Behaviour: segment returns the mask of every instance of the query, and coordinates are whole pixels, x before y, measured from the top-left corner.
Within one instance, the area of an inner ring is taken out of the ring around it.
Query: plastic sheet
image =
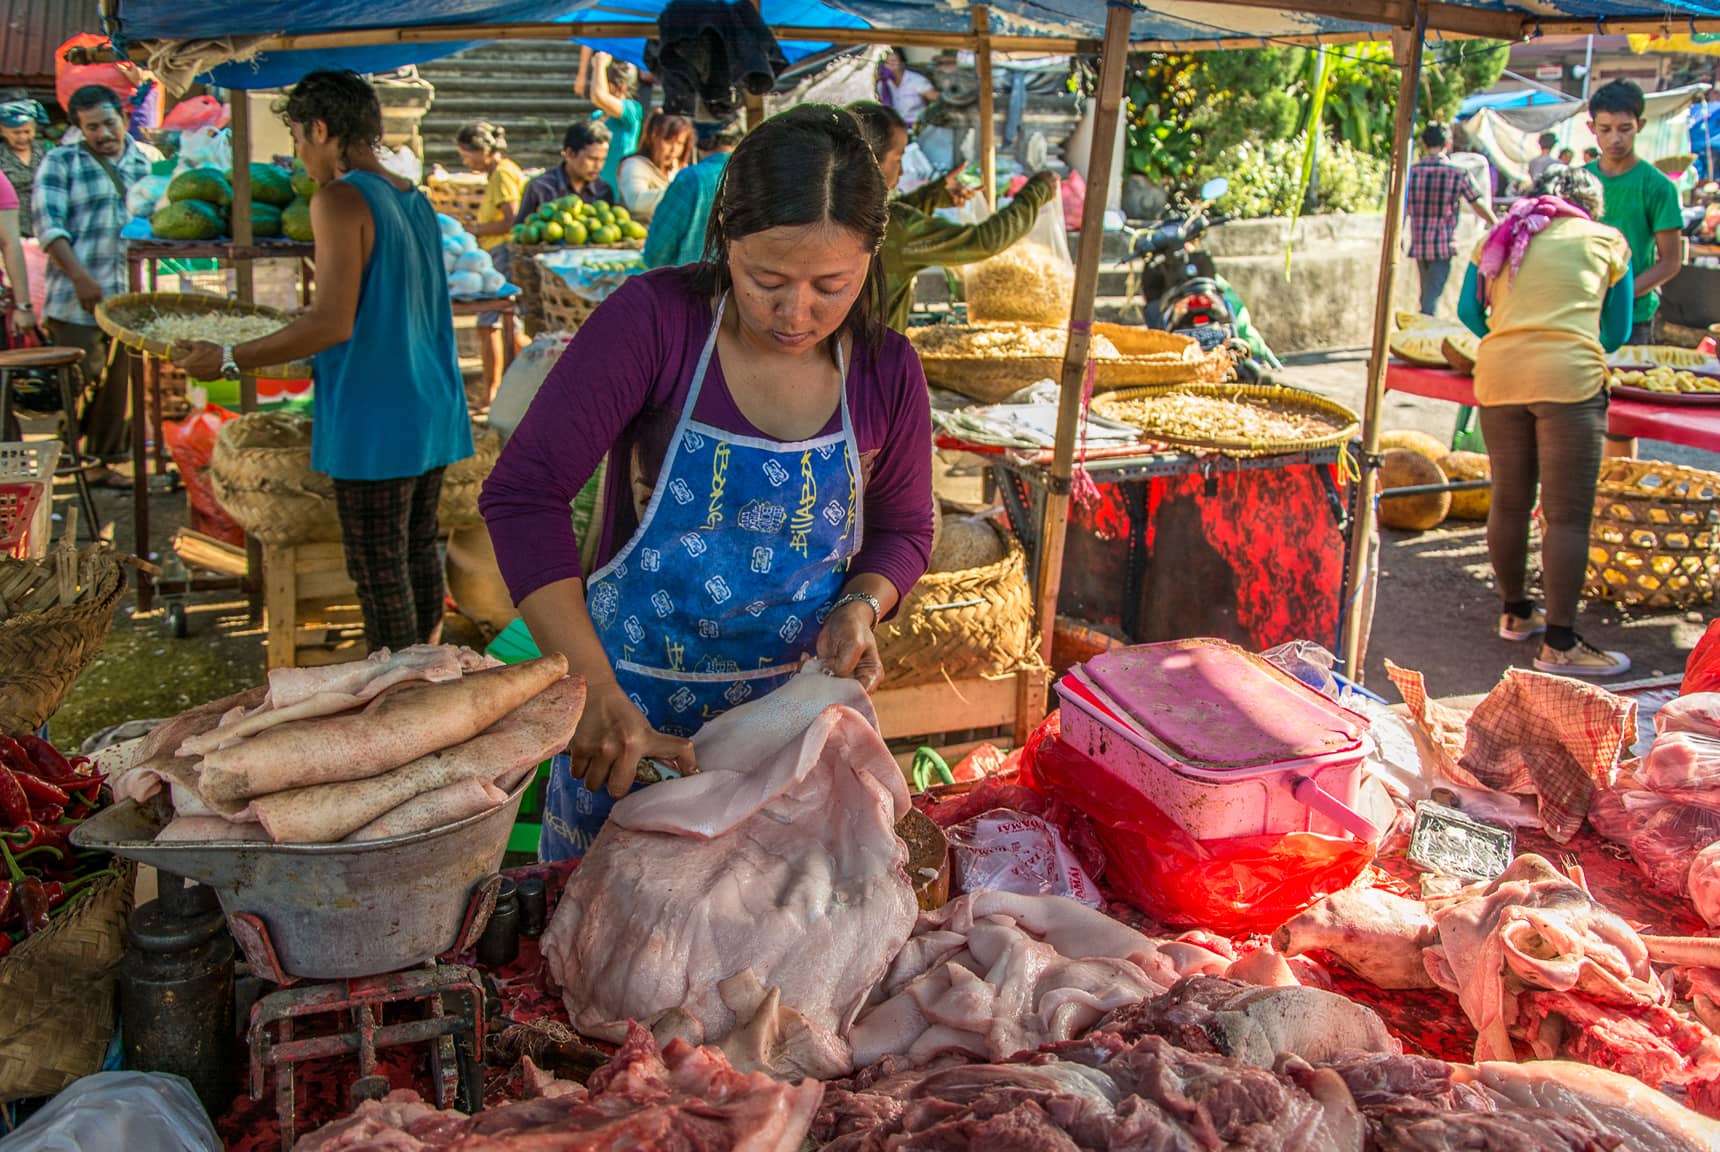
[[[1,1142],[7,1152],[91,1152],[98,1149],[132,1152],[222,1152],[222,1143],[187,1080],[176,1075],[127,1071],[98,1073],[76,1081]]]
[[[1097,887],[1078,863],[1054,825],[1047,820],[1005,808],[995,808],[946,830],[954,857],[957,883],[962,894],[988,890],[1028,895],[1052,895],[1068,897],[1095,909],[1102,903]]]
[[[237,414],[215,405],[207,405],[179,421],[164,421],[163,436],[170,455],[178,467],[187,490],[191,512],[190,527],[194,530],[238,547],[243,547],[245,542],[243,530],[222,508],[214,494],[209,475],[216,438],[222,425],[236,418]]]
[[[1222,933],[1270,932],[1320,899],[1351,884],[1375,856],[1371,844],[1305,832],[1199,842],[1142,793],[1120,784],[1108,769],[1060,741],[1047,740],[1031,757],[1033,777],[1052,794],[1090,817],[1106,856],[1105,876],[1110,889],[1164,924],[1197,926]]]

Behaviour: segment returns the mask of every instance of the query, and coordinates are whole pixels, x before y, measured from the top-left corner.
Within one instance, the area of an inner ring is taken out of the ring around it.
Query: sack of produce
[[[305,417],[281,413],[252,413],[225,424],[217,436],[210,475],[217,500],[226,511],[248,534],[262,543],[280,545],[340,541],[340,528],[333,496],[333,480],[311,468],[311,421]]]
[[[1032,231],[1017,244],[990,259],[966,268],[962,274],[969,321],[979,322],[1002,321],[1061,326],[1068,323],[1074,284],[1074,270],[1059,204],[1051,203],[1042,208]]]

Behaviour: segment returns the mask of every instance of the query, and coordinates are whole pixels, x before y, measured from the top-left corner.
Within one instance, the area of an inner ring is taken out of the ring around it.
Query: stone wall
[[[1281,218],[1234,221],[1211,231],[1204,241],[1222,273],[1241,294],[1264,337],[1279,355],[1368,345],[1370,339],[1384,225],[1384,215],[1326,215],[1301,218],[1296,224],[1290,279],[1285,279],[1285,245],[1291,222]],[[1405,256],[1401,257],[1393,310],[1415,311],[1419,300],[1418,268]],[[1453,319],[1467,256],[1455,263],[1440,311]],[[1479,220],[1467,213],[1458,233],[1457,251],[1466,255],[1483,234]]]

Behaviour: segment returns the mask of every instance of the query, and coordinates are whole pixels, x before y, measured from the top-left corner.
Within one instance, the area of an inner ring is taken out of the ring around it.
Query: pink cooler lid
[[[1212,771],[1251,769],[1271,764],[1315,759],[1349,752],[1361,746],[1367,722],[1256,656],[1230,643],[1213,639],[1194,639],[1117,649],[1095,657],[1083,666],[1088,678],[1129,714],[1130,719],[1185,764]]]

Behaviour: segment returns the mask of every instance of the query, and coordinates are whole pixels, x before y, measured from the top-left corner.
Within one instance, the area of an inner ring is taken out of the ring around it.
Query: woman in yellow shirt
[[[1550,673],[1591,677],[1614,676],[1630,669],[1629,657],[1587,644],[1573,629],[1587,562],[1590,525],[1607,421],[1607,354],[1625,343],[1631,331],[1633,288],[1628,244],[1619,232],[1598,222],[1604,207],[1601,183],[1581,168],[1555,168],[1542,175],[1532,196],[1520,198],[1476,250],[1459,303],[1459,316],[1481,339],[1474,375],[1476,396],[1492,470],[1492,493],[1487,533],[1489,555],[1502,601],[1499,635],[1514,642],[1545,633],[1534,668]],[[1538,487],[1543,520],[1542,581],[1547,606],[1544,615],[1528,596],[1526,582],[1530,522]]]
[[[480,247],[490,253],[493,265],[505,278],[509,273],[509,249],[507,243],[526,182],[521,168],[506,155],[505,129],[487,122],[475,122],[460,129],[455,140],[463,164],[470,170],[488,177],[475,223],[467,225]],[[477,323],[482,365],[482,407],[487,407],[501,379],[500,315],[496,312],[480,313]]]

